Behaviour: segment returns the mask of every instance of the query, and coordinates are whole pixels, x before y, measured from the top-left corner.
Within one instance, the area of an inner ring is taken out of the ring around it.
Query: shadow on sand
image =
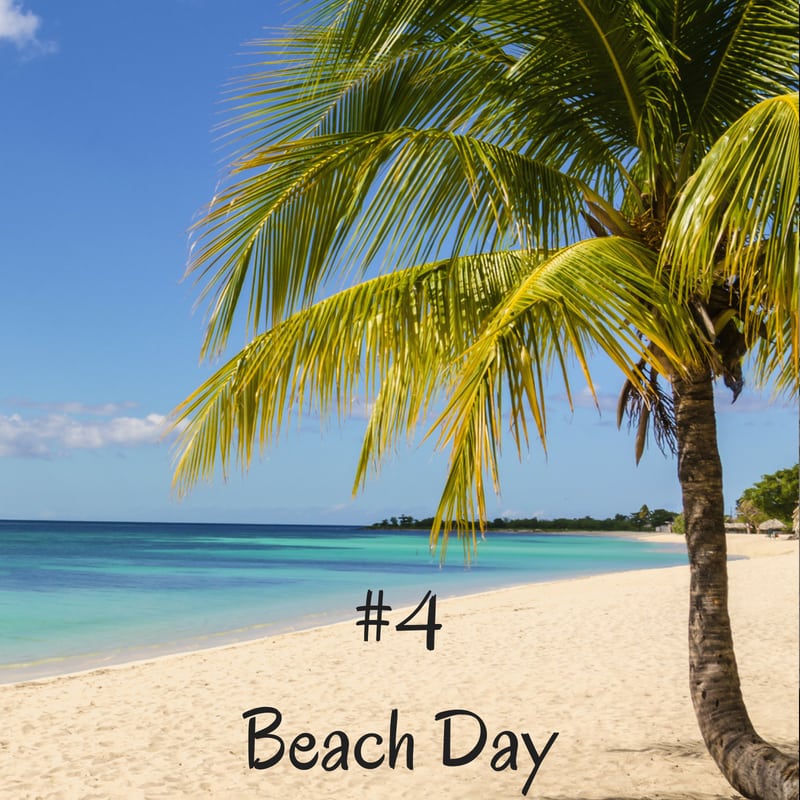
[[[537,797],[537,800],[743,800],[742,796],[731,789],[729,793],[685,792],[658,791],[639,794],[594,795],[577,797],[573,795],[544,795]],[[650,753],[675,760],[704,758],[709,755],[702,741],[692,743],[657,743],[649,747],[636,749],[628,749],[622,748],[610,750],[609,752],[622,753]],[[800,746],[798,739],[791,740],[775,740],[770,742],[784,752],[797,754]]]

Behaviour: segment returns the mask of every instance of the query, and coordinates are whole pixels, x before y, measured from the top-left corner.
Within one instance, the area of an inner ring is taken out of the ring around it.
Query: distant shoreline
[[[597,518],[587,515],[579,517],[557,517],[549,519],[542,519],[537,516],[512,518],[506,517],[496,517],[491,520],[465,520],[464,525],[487,531],[542,533],[553,532],[565,533],[578,532],[582,533],[647,532],[663,532],[672,526],[681,513],[661,508],[651,509],[645,504],[638,510],[628,514],[618,513],[611,517]],[[373,523],[367,528],[379,530],[431,529],[436,521],[433,516],[419,519],[407,514],[400,514]]]
[[[475,531],[513,533],[584,533],[607,534],[612,533],[669,532],[664,529],[674,521],[678,514],[659,509],[654,512],[647,512],[652,518],[638,523],[632,516],[618,515],[612,518],[596,519],[591,517],[543,519],[534,518],[513,520],[509,519],[485,521],[482,526],[475,523]],[[385,530],[392,531],[415,530],[431,530],[434,522],[433,518],[416,519],[404,516],[400,518],[391,518],[397,522],[385,520],[364,526],[367,530]],[[449,532],[456,531],[452,527]]]

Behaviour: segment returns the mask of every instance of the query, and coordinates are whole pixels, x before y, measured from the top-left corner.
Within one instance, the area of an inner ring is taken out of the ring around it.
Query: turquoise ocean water
[[[384,602],[396,608],[417,604],[428,589],[441,598],[533,582],[560,579],[598,573],[686,564],[685,553],[680,546],[641,542],[620,537],[489,533],[469,567],[465,566],[461,544],[452,539],[444,566],[429,551],[427,535],[424,531],[390,532],[351,527],[255,525],[0,521],[0,683],[54,674],[316,626],[357,617],[356,606],[363,604],[367,589],[384,590]]]

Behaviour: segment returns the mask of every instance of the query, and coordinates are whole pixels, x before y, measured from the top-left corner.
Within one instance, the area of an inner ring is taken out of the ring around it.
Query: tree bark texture
[[[785,754],[763,740],[755,731],[743,702],[733,644],[728,607],[727,558],[724,525],[724,506],[721,463],[718,451],[712,377],[709,370],[702,369],[673,382],[678,444],[678,475],[682,490],[690,574],[689,639],[690,691],[701,733],[708,749],[723,774],[737,792],[753,800],[798,800],[798,759]]]

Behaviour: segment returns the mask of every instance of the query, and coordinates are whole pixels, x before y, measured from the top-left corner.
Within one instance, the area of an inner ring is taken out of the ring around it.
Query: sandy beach
[[[528,796],[544,800],[726,800],[737,796],[723,779],[702,745],[688,693],[687,637],[688,567],[675,567],[539,584],[438,602],[435,649],[427,650],[425,632],[393,630],[406,614],[392,609],[380,641],[363,642],[363,629],[350,622],[235,645],[37,681],[0,686],[0,798],[272,798],[276,799],[518,798],[529,780]],[[748,557],[729,562],[731,616],[744,696],[754,725],[764,738],[796,752],[798,724],[798,541],[729,535],[729,553]],[[265,764],[284,742],[281,761],[264,769],[248,768],[248,724],[266,736],[252,740],[253,756]],[[468,763],[466,757],[478,742],[482,724],[486,730],[485,747]],[[443,745],[450,741],[450,760],[466,762],[447,767]],[[292,739],[310,732],[316,739],[302,738],[292,751]]]

